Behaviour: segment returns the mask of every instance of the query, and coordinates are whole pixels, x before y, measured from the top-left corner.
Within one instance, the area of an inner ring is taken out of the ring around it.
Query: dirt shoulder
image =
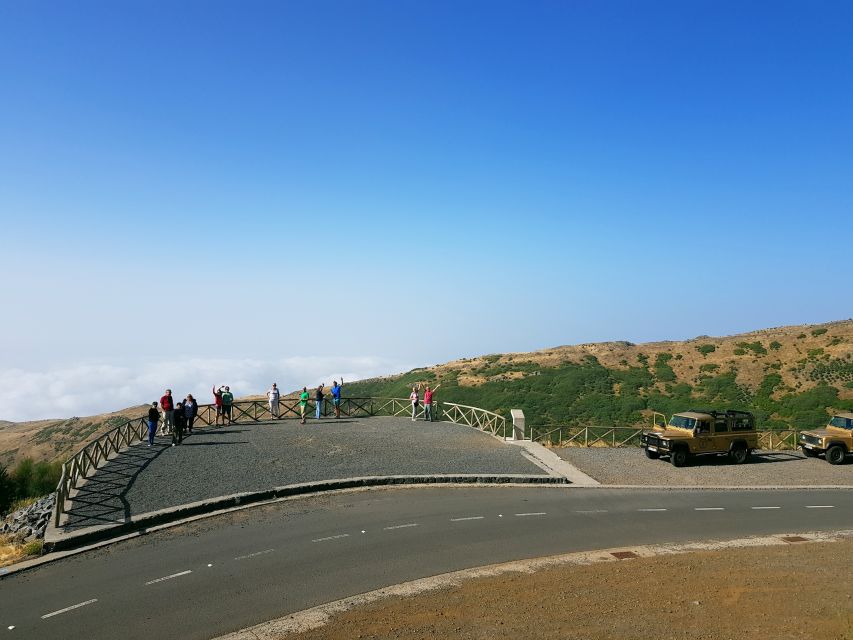
[[[464,638],[477,639],[511,638],[546,639],[690,639],[719,640],[738,638],[777,640],[786,638],[853,639],[853,576],[839,559],[852,557],[853,541],[848,540],[732,549],[623,560],[585,566],[563,565],[526,574],[512,573],[466,581],[457,586],[413,596],[387,599],[333,616],[328,625],[301,633],[277,636],[297,640],[406,639]]]

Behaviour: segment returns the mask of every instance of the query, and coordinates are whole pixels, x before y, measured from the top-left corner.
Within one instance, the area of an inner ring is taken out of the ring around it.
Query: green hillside
[[[401,375],[347,384],[347,395],[407,397],[416,382],[442,383],[436,399],[476,406],[507,414],[510,408],[523,408],[530,424],[628,426],[648,423],[651,410],[670,414],[690,407],[733,408],[754,411],[761,426],[772,428],[817,427],[825,423],[831,410],[853,410],[853,356],[850,336],[853,323],[849,321],[814,327],[789,327],[724,338],[701,337],[691,341],[647,344],[611,343],[566,347],[529,354],[493,355],[415,370]]]

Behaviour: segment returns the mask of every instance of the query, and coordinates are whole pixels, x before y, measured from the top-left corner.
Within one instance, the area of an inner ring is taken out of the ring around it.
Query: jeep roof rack
[[[747,416],[754,417],[752,413],[747,411],[728,409],[722,411],[707,409],[692,408],[687,410],[688,412],[708,414],[714,417],[726,415],[729,416]]]

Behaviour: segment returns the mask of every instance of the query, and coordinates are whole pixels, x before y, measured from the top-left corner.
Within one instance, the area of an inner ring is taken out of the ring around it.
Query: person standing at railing
[[[158,404],[155,400],[152,404],[148,411],[148,447],[152,446],[154,442],[154,438],[160,418],[160,413],[157,408]]]
[[[273,418],[277,418],[279,414],[280,392],[276,383],[273,383],[271,389],[267,393],[270,413]]]
[[[339,420],[340,416],[341,392],[344,380],[341,375],[341,381],[340,386],[337,381],[333,381],[333,385],[331,389],[331,393],[335,412],[335,418]]]
[[[194,421],[198,413],[198,403],[191,394],[188,394],[183,404],[188,434],[192,434]]]
[[[223,409],[222,398],[223,386],[220,386],[218,390],[216,389],[215,384],[212,388],[216,410],[215,424],[219,424],[221,418],[224,425]]]
[[[185,416],[183,403],[178,402],[174,411],[174,427],[172,435],[172,441],[171,446],[175,446],[177,444],[182,444],[186,422],[186,416]]]
[[[167,435],[171,434],[174,428],[174,407],[171,389],[167,389],[160,400],[160,405],[163,410],[163,427],[162,431],[163,435]]]
[[[422,385],[418,382],[417,386],[412,388],[412,392],[410,395],[410,399],[412,406],[412,421],[416,421],[416,417],[419,404],[420,400],[419,393]]]
[[[432,422],[433,418],[432,406],[433,402],[433,395],[441,385],[438,385],[433,389],[427,384],[425,388],[423,401],[424,407],[424,420]]]
[[[322,408],[324,397],[323,389],[325,385],[322,382],[317,388],[315,392],[315,409],[316,419],[320,419],[322,415]]]
[[[307,387],[303,387],[303,389],[300,395],[300,406],[301,424],[305,425],[306,421],[306,416],[307,406],[310,395],[308,391],[307,392]]]
[[[225,386],[222,395],[223,421],[223,425],[226,418],[228,422],[228,426],[232,424],[232,416],[233,402],[234,398],[229,386]]]

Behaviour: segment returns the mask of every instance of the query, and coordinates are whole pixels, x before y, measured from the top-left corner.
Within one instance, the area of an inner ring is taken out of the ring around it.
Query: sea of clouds
[[[124,365],[90,363],[39,370],[0,369],[0,387],[3,393],[3,401],[0,405],[0,420],[18,421],[93,415],[159,400],[166,388],[170,388],[176,397],[183,398],[190,392],[202,404],[212,402],[211,386],[228,384],[236,397],[265,393],[275,381],[283,393],[341,379],[350,381],[405,371],[412,366],[376,357],[291,357],[273,361],[250,359],[208,359],[196,358],[142,362]]]

